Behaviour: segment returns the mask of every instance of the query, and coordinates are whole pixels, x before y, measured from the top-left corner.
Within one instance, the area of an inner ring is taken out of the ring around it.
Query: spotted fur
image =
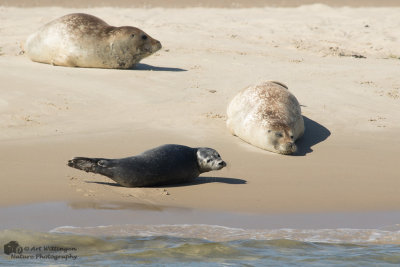
[[[228,119],[227,126],[231,133],[245,141],[260,148],[282,154],[290,154],[296,151],[295,141],[303,135],[304,131],[304,124],[299,103],[294,95],[290,93],[286,85],[279,82],[267,81],[253,86],[247,87],[236,95],[230,103],[227,110]]]

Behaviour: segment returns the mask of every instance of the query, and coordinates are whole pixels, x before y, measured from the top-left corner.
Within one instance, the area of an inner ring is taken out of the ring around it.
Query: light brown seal
[[[297,148],[294,142],[303,135],[305,127],[299,103],[294,95],[290,93],[286,85],[278,82],[268,81],[244,89],[235,96],[228,106],[227,111],[227,126],[232,134],[253,145],[266,150],[282,154],[291,154],[295,152]]]
[[[131,68],[142,59],[161,49],[161,43],[151,37],[140,29],[129,26],[115,27],[92,15],[80,13],[76,13],[63,16],[44,25],[39,30],[28,37],[25,46],[25,51],[32,61],[56,65],[74,67],[103,68],[115,68],[126,69]]]

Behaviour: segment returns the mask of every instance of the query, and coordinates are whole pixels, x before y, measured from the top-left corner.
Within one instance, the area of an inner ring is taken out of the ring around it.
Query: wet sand
[[[396,166],[397,157],[388,157],[395,146],[389,145],[391,138],[375,135],[358,137],[362,142],[354,136],[346,138],[334,135],[315,145],[311,134],[306,136],[298,145],[303,149],[295,156],[282,156],[258,150],[228,135],[200,140],[172,134],[161,131],[151,131],[147,130],[134,130],[128,134],[122,135],[115,132],[77,136],[73,135],[3,142],[0,146],[2,151],[1,164],[3,183],[0,196],[0,203],[6,205],[48,201],[114,201],[191,208],[245,212],[277,213],[398,210],[398,197],[397,191],[398,181]],[[194,183],[175,186],[152,188],[126,188],[118,186],[111,180],[105,177],[76,170],[66,166],[67,160],[75,156],[93,156],[117,158],[137,154],[146,149],[165,143],[176,143],[195,146],[206,144],[217,149],[229,165],[225,170],[203,174]],[[366,147],[374,152],[366,154]]]
[[[315,230],[322,229],[379,229],[385,231],[394,231],[400,227],[392,222],[399,222],[400,212],[379,211],[359,212],[329,212],[307,213],[258,213],[260,214],[237,212],[213,211],[201,209],[181,208],[148,204],[141,204],[129,202],[96,202],[88,199],[86,202],[72,202],[68,203],[56,202],[0,207],[0,211],[2,215],[2,222],[0,226],[0,231],[7,229],[23,229],[33,231],[50,231],[55,229],[59,232],[69,232],[86,235],[103,235],[107,234],[111,236],[124,235],[125,230],[138,231],[135,235],[143,234],[144,229],[140,228],[147,226],[156,228],[169,227],[190,226],[194,229],[203,225],[220,226],[248,230],[252,229],[261,231],[279,229]],[[235,239],[235,237],[225,233],[225,239]],[[348,238],[355,238],[349,234]]]

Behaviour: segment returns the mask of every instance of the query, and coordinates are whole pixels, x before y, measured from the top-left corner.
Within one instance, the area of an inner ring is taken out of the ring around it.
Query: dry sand
[[[304,5],[317,4],[325,4],[330,6],[373,7],[379,7],[400,6],[400,2],[397,0],[355,0],[351,1],[347,0],[0,0],[0,4],[6,6],[29,7],[57,6],[78,8],[101,7],[135,7],[148,8],[159,7],[176,8],[199,7],[235,8],[271,7],[296,7]]]
[[[400,23],[399,8],[355,8],[312,5],[293,8],[257,8],[239,9],[195,8],[90,8],[40,7],[30,8],[0,7],[0,206],[55,201],[125,202],[231,211],[260,212],[306,212],[398,210],[400,202],[399,140],[400,118]],[[134,70],[112,70],[57,67],[31,62],[21,51],[26,37],[46,22],[71,12],[86,12],[100,17],[112,25],[135,25],[163,43],[163,49],[145,60]],[[231,98],[244,87],[262,80],[277,80],[286,83],[301,103],[306,122],[306,136],[298,142],[300,152],[295,156],[282,156],[257,149],[230,135],[225,126],[225,109]],[[193,184],[158,188],[124,188],[112,185],[110,179],[69,168],[66,163],[72,156],[122,157],[133,155],[165,143],[177,143],[193,146],[215,147],[230,166],[219,172],[206,173]]]

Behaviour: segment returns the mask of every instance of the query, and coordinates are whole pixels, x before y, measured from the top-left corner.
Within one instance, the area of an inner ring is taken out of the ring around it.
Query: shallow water
[[[147,266],[330,266],[396,266],[400,264],[400,223],[400,212],[342,213],[308,214],[288,214],[262,215],[199,211],[186,209],[140,205],[134,204],[126,206],[115,203],[43,203],[23,206],[0,208],[0,246],[7,246],[9,254],[2,247],[0,253],[0,265],[47,266],[129,266],[133,264]]]
[[[26,266],[33,265],[45,265],[54,264],[60,266],[66,265],[121,266],[135,264],[142,264],[146,266],[270,266],[284,265],[299,266],[305,265],[318,266],[330,265],[355,266],[379,266],[400,264],[400,230],[325,229],[315,230],[284,229],[272,230],[248,230],[208,225],[126,225],[122,226],[76,227],[60,227],[48,232],[41,232],[22,230],[0,230],[0,243],[5,244],[15,239],[23,250],[15,255],[24,255],[24,259],[3,254],[0,261],[3,265],[22,264]],[[55,251],[45,251],[45,247],[55,247]]]

